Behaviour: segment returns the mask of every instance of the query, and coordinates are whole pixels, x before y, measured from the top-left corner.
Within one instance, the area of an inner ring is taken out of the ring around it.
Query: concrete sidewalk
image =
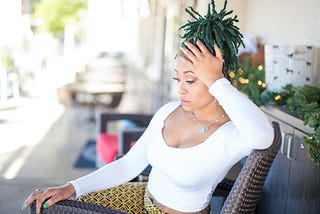
[[[91,123],[79,125],[83,117],[87,111],[86,109],[65,109],[55,120],[46,116],[41,114],[48,106],[38,104],[36,108],[31,112],[37,112],[38,116],[31,117],[21,121],[16,121],[14,125],[9,122],[1,124],[0,165],[0,213],[7,214],[21,213],[20,206],[23,200],[36,188],[43,188],[43,187],[60,185],[70,180],[86,174],[93,170],[81,169],[75,169],[73,165],[86,139],[91,138],[95,136],[95,124]],[[20,114],[20,111],[24,115],[29,114],[21,109],[15,109],[14,114]],[[36,122],[40,123],[40,127],[35,125]],[[31,105],[34,100],[29,103],[24,105]],[[47,118],[46,123],[41,118]]]

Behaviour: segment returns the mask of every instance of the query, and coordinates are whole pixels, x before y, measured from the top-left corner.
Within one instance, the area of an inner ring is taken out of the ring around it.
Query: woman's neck
[[[208,123],[221,117],[221,115],[226,115],[225,111],[224,110],[218,103],[214,102],[213,103],[205,106],[201,108],[195,109],[191,112],[192,116],[196,117],[199,121],[206,123]]]

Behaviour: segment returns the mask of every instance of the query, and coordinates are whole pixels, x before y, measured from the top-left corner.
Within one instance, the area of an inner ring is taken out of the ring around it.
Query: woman
[[[222,70],[224,61],[220,49],[214,44],[215,57],[201,41],[197,40],[195,45],[189,42],[183,44],[176,60],[174,78],[177,82],[180,101],[169,102],[157,111],[145,132],[128,153],[122,158],[105,166],[90,174],[59,187],[49,188],[42,191],[34,191],[24,203],[22,209],[28,207],[33,201],[37,199],[37,211],[40,212],[41,206],[50,206],[60,200],[80,196],[93,191],[114,187],[129,181],[136,176],[150,163],[152,167],[145,195],[162,205],[158,208],[167,213],[209,213],[209,205],[212,193],[217,185],[225,176],[229,170],[234,164],[247,155],[254,149],[265,149],[271,145],[273,138],[273,129],[265,116],[256,105],[235,89],[224,76]]]

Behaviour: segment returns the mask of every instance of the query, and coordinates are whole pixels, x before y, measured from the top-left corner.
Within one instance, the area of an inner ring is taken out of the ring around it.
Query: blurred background
[[[20,205],[28,194],[36,188],[54,185],[59,185],[92,171],[96,167],[74,167],[79,155],[88,140],[95,140],[97,135],[97,125],[96,116],[100,111],[119,112],[152,113],[165,102],[176,98],[175,84],[171,80],[175,55],[180,45],[179,28],[189,18],[184,9],[190,5],[205,15],[209,0],[183,0],[179,1],[155,0],[0,0],[0,173],[0,213],[20,213]],[[270,45],[312,47],[312,52],[308,59],[312,64],[308,78],[303,80],[296,77],[289,79],[299,86],[306,83],[319,84],[320,17],[318,13],[320,6],[319,0],[306,0],[302,2],[295,0],[270,1],[256,0],[229,0],[227,8],[232,9],[240,21],[238,25],[245,38],[246,47],[240,47],[239,60],[243,56],[251,56],[255,71],[265,71],[265,58],[264,47]],[[250,90],[266,90],[269,85],[275,89],[283,87],[287,82],[267,82],[265,73],[254,75],[262,81],[250,86]],[[223,1],[216,1],[218,9],[223,6]],[[259,99],[256,104],[261,104]]]

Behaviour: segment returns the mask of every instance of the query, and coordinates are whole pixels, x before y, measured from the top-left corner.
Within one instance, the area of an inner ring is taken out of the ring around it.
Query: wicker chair
[[[272,123],[274,130],[274,137],[273,144],[268,149],[262,150],[254,150],[248,157],[235,182],[226,180],[219,184],[214,194],[217,195],[221,187],[226,193],[230,189],[220,213],[223,214],[235,214],[254,213],[262,191],[264,184],[266,178],[273,161],[279,150],[281,142],[281,134],[279,125],[276,121]],[[99,205],[94,205],[92,201],[80,202],[82,201],[64,200],[66,201],[61,201],[46,209],[43,209],[42,213],[61,213],[65,214],[88,213],[120,213],[118,214],[128,213],[139,214],[136,212],[130,212],[131,210],[122,211],[114,207],[113,208]],[[30,208],[30,214],[35,214],[35,204],[33,203]],[[141,213],[144,213],[143,206],[141,206]],[[143,183],[144,187],[147,184]]]
[[[46,209],[42,208],[41,214],[107,214],[128,214],[128,212],[123,211],[112,208],[99,205],[95,205],[95,204],[72,200],[62,200],[64,201],[60,201]],[[30,206],[29,213],[32,214],[36,214],[36,206],[34,201]]]
[[[264,184],[266,178],[273,161],[279,150],[281,142],[281,134],[279,125],[276,121],[272,123],[274,130],[274,138],[273,143],[268,149],[262,150],[255,150],[250,154],[245,163],[232,188],[224,204],[220,213],[225,214],[235,214],[254,213],[262,191]]]

